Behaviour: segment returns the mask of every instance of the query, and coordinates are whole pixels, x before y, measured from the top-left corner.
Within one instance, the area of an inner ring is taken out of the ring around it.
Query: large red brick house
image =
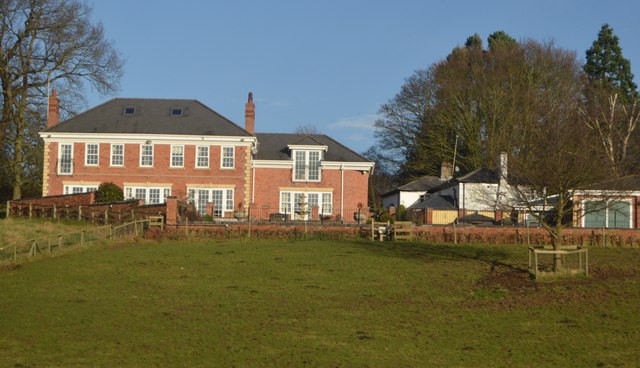
[[[59,123],[59,105],[54,91],[50,101],[47,129],[39,134],[44,141],[43,196],[93,191],[101,182],[112,182],[123,188],[126,198],[144,199],[146,203],[162,203],[169,195],[193,201],[200,214],[207,214],[207,206],[214,217],[230,217],[237,211],[244,211],[249,207],[262,214],[300,212],[300,205],[308,204],[308,211],[302,211],[304,217],[348,219],[348,213],[363,204],[367,205],[368,179],[374,164],[326,135],[255,133],[255,107],[251,93],[245,107],[245,128],[241,127],[196,100],[168,99],[130,99],[116,98]]]

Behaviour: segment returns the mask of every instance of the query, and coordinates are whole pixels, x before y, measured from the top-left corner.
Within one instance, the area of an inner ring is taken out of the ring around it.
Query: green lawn
[[[95,248],[52,258],[47,258],[0,271],[0,367],[37,366],[124,366],[299,367],[306,366],[339,367],[634,367],[640,363],[640,249],[590,249],[592,278],[537,284],[529,280],[523,271],[527,261],[526,248],[518,246],[442,246],[419,243],[391,243],[308,241],[288,242],[284,241],[166,242],[115,248]]]

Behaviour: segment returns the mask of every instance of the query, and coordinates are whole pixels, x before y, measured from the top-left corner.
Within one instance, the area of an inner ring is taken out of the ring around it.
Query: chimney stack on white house
[[[498,171],[500,183],[500,187],[504,188],[507,186],[508,168],[508,156],[507,152],[502,151],[500,154]]]
[[[447,180],[451,179],[453,176],[453,166],[450,162],[443,161],[441,165],[441,171],[440,180],[444,181]]]
[[[253,100],[252,92],[249,92],[248,97],[248,101],[245,106],[245,130],[250,133],[254,135],[255,129],[255,106]]]
[[[48,98],[48,105],[47,124],[47,128],[51,128],[59,123],[59,112],[60,114],[59,105],[59,101],[57,97],[56,91],[57,90],[53,89],[52,94]]]

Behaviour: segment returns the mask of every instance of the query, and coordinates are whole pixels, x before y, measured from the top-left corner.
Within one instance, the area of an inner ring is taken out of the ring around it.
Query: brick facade
[[[221,154],[221,146],[209,145],[210,159],[209,168],[195,168],[196,144],[184,144],[184,167],[176,168],[170,166],[171,152],[171,144],[154,144],[154,162],[153,167],[140,167],[140,143],[124,143],[124,166],[110,166],[111,144],[118,141],[104,142],[99,142],[99,166],[85,166],[85,143],[73,143],[73,175],[58,174],[57,170],[58,150],[59,144],[55,142],[47,142],[45,149],[48,154],[46,162],[48,170],[45,174],[45,186],[43,186],[43,195],[58,194],[64,193],[64,184],[89,185],[109,181],[114,183],[123,189],[125,185],[156,185],[165,184],[171,188],[171,195],[184,199],[187,195],[187,185],[215,187],[219,186],[232,187],[235,193],[234,200],[237,204],[246,201],[247,179],[245,172],[250,165],[247,161],[248,147],[235,147],[235,160],[234,169],[220,168]]]
[[[292,169],[268,168],[255,168],[255,175],[254,204],[259,209],[268,208],[270,212],[275,213],[280,212],[280,193],[284,191],[319,192],[332,192],[332,216],[341,214],[341,218],[351,221],[351,212],[356,211],[360,203],[366,208],[368,201],[368,186],[369,172],[354,170],[322,169],[320,182],[297,182],[292,180]]]
[[[116,99],[59,124],[55,119],[49,120],[47,129],[39,134],[44,139],[43,196],[63,194],[93,189],[103,182],[112,182],[125,190],[125,197],[143,198],[146,194],[136,195],[136,189],[145,190],[148,199],[153,188],[155,204],[158,190],[162,192],[160,202],[170,195],[180,200],[192,195],[200,209],[205,207],[205,201],[222,200],[222,213],[216,212],[217,216],[233,216],[235,211],[244,211],[248,208],[269,208],[269,212],[280,212],[280,192],[300,192],[331,193],[331,216],[335,219],[349,219],[359,205],[366,208],[368,196],[368,178],[374,164],[326,136],[288,135],[269,137],[272,141],[263,141],[254,133],[255,107],[250,93],[245,109],[245,130],[196,101],[188,100]],[[320,161],[320,181],[292,181],[294,162],[292,144],[296,149],[323,152]],[[209,146],[209,166],[205,168],[196,167],[197,149],[203,146]],[[153,165],[148,167],[141,165],[142,145],[153,145]],[[111,165],[113,144],[124,145],[123,165]],[[183,166],[172,167],[172,146],[183,146]],[[223,147],[233,147],[233,168],[222,168]],[[71,157],[61,166],[72,172],[60,173],[62,144],[72,145]],[[97,164],[86,165],[88,144],[98,144]],[[167,107],[177,105],[186,106],[179,114],[172,118]],[[258,154],[274,153],[276,158],[259,159]],[[257,161],[267,162],[268,167],[260,166]],[[286,138],[276,143],[273,138]],[[234,203],[230,202],[232,188]]]

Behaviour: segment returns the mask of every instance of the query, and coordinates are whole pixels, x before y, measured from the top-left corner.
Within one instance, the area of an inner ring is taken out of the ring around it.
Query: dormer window
[[[294,166],[294,173],[293,177],[294,181],[320,181],[320,163],[322,156],[320,150],[293,150]]]
[[[183,108],[178,106],[178,107],[175,106],[171,108],[171,116],[174,117],[178,117],[182,116],[183,112]]]
[[[135,114],[136,108],[133,106],[125,106],[123,110],[123,115],[127,116],[131,116]]]

